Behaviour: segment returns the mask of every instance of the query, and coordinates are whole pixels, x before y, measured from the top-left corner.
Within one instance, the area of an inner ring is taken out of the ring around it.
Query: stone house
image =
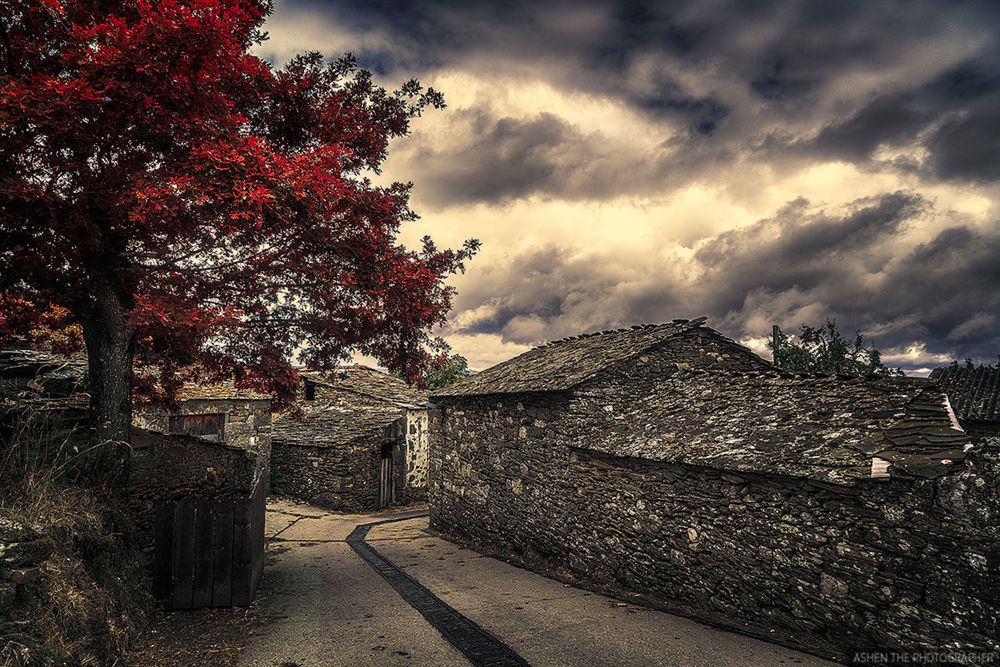
[[[153,538],[152,531],[159,505],[165,501],[199,499],[218,501],[249,496],[259,483],[267,484],[270,468],[272,432],[270,398],[257,392],[236,389],[230,384],[186,385],[179,391],[177,409],[169,410],[161,406],[137,405],[133,408],[132,454],[129,488],[130,512],[138,529],[137,539],[145,552],[152,554]]]
[[[176,409],[171,410],[161,406],[137,405],[133,407],[133,423],[135,427],[164,434],[195,436],[202,440],[243,449],[265,462],[269,459],[271,443],[271,422],[270,397],[253,391],[236,389],[230,384],[210,385],[185,385],[179,392]]]
[[[695,320],[581,336],[544,345],[433,394],[441,415],[431,434],[429,497],[432,529],[463,544],[589,588],[658,606],[771,639],[841,657],[861,647],[1000,650],[1000,508],[998,447],[972,448],[951,413],[946,396],[921,380],[801,376],[782,374],[753,353]]]
[[[947,366],[932,370],[929,380],[943,390],[947,395],[961,425],[970,435],[975,442],[988,437],[1000,436],[1000,368],[983,367],[973,368],[958,366]]]
[[[427,395],[380,371],[355,364],[327,374],[305,372],[297,406],[305,416],[286,413],[275,420],[272,466],[285,493],[323,507],[347,511],[367,511],[393,504],[423,500],[426,496],[428,411]]]

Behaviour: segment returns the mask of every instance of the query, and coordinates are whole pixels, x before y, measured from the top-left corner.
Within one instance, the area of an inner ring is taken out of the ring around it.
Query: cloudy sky
[[[350,50],[390,88],[412,76],[444,92],[449,107],[414,121],[412,135],[391,145],[386,177],[415,183],[412,204],[422,219],[402,232],[407,245],[425,234],[452,248],[471,236],[483,241],[483,250],[453,282],[459,293],[444,337],[477,368],[485,368],[547,340],[626,325],[708,315],[710,325],[760,351],[773,323],[789,330],[834,317],[845,334],[860,328],[883,352],[888,362],[914,372],[957,359],[996,360],[1000,345],[1000,2],[694,0],[669,2],[506,2],[279,0],[266,28],[272,37],[258,53],[277,64],[306,49],[334,57]]]

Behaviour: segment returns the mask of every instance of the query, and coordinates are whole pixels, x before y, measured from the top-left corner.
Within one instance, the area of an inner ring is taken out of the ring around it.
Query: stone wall
[[[407,410],[406,417],[404,492],[408,502],[426,499],[427,485],[428,429],[428,410]]]
[[[363,437],[348,443],[325,447],[307,446],[276,440],[272,446],[272,467],[280,474],[284,492],[290,495],[328,509],[351,512],[369,511],[375,508],[378,494],[380,448],[379,438]]]
[[[169,420],[171,415],[224,414],[222,445],[241,448],[252,455],[254,462],[254,481],[260,478],[269,467],[272,435],[270,401],[266,399],[192,399],[182,401],[177,411],[169,411],[157,406],[134,406],[133,423],[137,428],[137,433],[148,432],[170,433]]]
[[[18,630],[18,620],[9,617],[15,605],[26,603],[36,592],[35,587],[39,579],[40,567],[53,551],[54,545],[51,538],[38,529],[0,517],[0,638],[12,631]]]
[[[145,558],[151,562],[154,544],[155,526],[158,504],[163,501],[193,498],[218,499],[249,495],[261,473],[260,469],[267,461],[243,448],[206,441],[192,436],[170,435],[133,428],[131,467],[128,492],[130,514],[136,526],[136,541]]]
[[[634,594],[696,616],[745,624],[767,636],[778,636],[837,655],[862,648],[1000,650],[1000,470],[994,442],[988,454],[972,450],[967,466],[935,480],[862,480],[848,487],[781,475],[734,474],[700,467],[612,456],[574,447],[574,428],[566,416],[574,398],[566,392],[457,399],[444,407],[440,424],[431,419],[429,486],[432,529],[486,552],[601,590],[623,595]]]
[[[136,406],[134,410],[134,425],[144,429],[169,434],[169,417],[173,415],[224,414],[223,443],[256,452],[263,448],[269,447],[271,435],[270,429],[271,417],[269,399],[192,399],[182,401],[177,411],[168,412],[164,408],[148,406]]]

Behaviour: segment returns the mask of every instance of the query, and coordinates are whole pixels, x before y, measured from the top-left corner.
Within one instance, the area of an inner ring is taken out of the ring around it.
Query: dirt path
[[[364,542],[443,604],[511,649],[511,654],[531,665],[662,665],[829,664],[814,657],[740,635],[707,627],[694,621],[587,592],[458,547],[426,533],[427,518],[418,518],[368,527]],[[435,614],[448,624],[449,613],[430,605],[420,592],[407,592],[385,578],[346,541],[357,526],[401,515],[337,515],[307,506],[277,502],[269,506],[268,525],[273,559],[265,571],[254,613],[266,623],[249,638],[238,663],[245,667],[316,667],[328,665],[467,665],[470,661],[433,626]],[[477,651],[474,635],[464,635]]]

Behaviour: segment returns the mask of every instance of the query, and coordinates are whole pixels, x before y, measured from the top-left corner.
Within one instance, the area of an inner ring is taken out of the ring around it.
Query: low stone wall
[[[472,399],[445,408],[440,430],[430,438],[430,484],[431,528],[483,552],[507,558],[538,570],[619,595],[637,594],[697,616],[728,619],[768,635],[771,630],[835,655],[863,649],[924,649],[1000,650],[1000,508],[998,443],[970,452],[968,466],[936,480],[865,480],[848,487],[777,475],[731,474],[711,469],[612,456],[560,443],[559,424],[549,419],[559,405],[524,408],[533,402],[513,397]],[[546,435],[549,445],[542,447],[534,436]]]
[[[160,502],[190,498],[218,499],[248,495],[267,463],[263,458],[238,447],[205,441],[193,436],[169,435],[133,428],[131,468],[128,491],[129,512],[136,526],[135,538],[148,566],[153,555],[157,509]]]
[[[374,509],[377,502],[380,451],[378,444],[368,437],[351,443],[328,447],[304,446],[276,440],[272,443],[271,458],[273,472],[282,485],[284,493],[327,509],[351,512],[362,512]]]
[[[0,637],[15,628],[5,628],[5,621],[16,604],[27,602],[35,594],[35,586],[39,579],[40,567],[53,551],[54,545],[50,537],[34,528],[0,517]]]

